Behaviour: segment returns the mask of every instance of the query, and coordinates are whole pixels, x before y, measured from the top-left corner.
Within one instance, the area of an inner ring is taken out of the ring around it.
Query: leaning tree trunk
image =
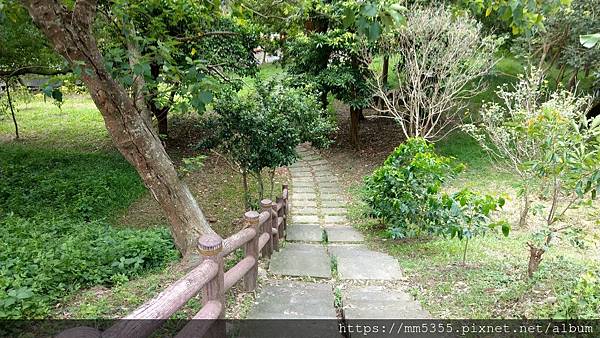
[[[34,21],[41,29],[53,45],[57,52],[70,62],[72,67],[82,67],[81,76],[102,116],[113,141],[120,152],[134,166],[144,182],[164,211],[171,225],[171,231],[177,248],[185,255],[193,254],[196,241],[200,234],[215,233],[210,227],[196,201],[185,184],[179,180],[177,173],[157,134],[144,119],[147,113],[147,106],[137,107],[122,85],[114,80],[106,69],[95,39],[90,29],[94,20],[97,2],[93,0],[77,0],[72,12],[55,0],[22,0]]]

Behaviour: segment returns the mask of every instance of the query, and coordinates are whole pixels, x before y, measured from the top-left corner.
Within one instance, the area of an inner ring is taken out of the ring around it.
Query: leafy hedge
[[[0,318],[42,318],[48,313],[52,305],[71,292],[80,288],[123,281],[144,271],[162,266],[176,258],[178,254],[166,229],[133,230],[114,227],[107,221],[142,194],[144,189],[135,171],[117,154],[92,154],[34,149],[29,146],[15,146],[0,148]]]

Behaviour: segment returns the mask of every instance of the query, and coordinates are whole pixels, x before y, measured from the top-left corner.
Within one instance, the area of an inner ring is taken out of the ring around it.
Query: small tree
[[[522,184],[519,187],[519,195],[522,199],[519,223],[519,227],[525,227],[531,204],[530,198],[531,192],[530,183],[534,178],[533,173],[526,168],[525,164],[540,156],[541,140],[530,137],[523,127],[539,113],[541,103],[547,94],[547,90],[542,71],[533,68],[528,76],[519,75],[519,80],[511,90],[505,85],[499,88],[496,93],[502,104],[493,102],[486,103],[480,111],[480,123],[476,125],[468,124],[462,128],[475,138],[480,144],[497,162],[501,170],[507,171],[518,175]]]
[[[448,232],[451,238],[457,238],[462,241],[464,238],[464,247],[462,261],[463,265],[465,264],[469,241],[471,238],[485,234],[489,230],[501,226],[502,232],[504,236],[508,236],[510,229],[508,224],[504,219],[494,223],[491,218],[493,212],[497,211],[503,207],[505,203],[505,199],[501,197],[495,198],[489,195],[481,195],[473,192],[467,189],[464,189],[451,195],[444,195],[442,199],[445,206],[447,220],[446,221],[449,225]]]
[[[451,11],[443,7],[433,8],[414,7],[407,15],[407,23],[405,29],[400,29],[389,51],[399,59],[395,68],[398,83],[388,88],[382,78],[378,78],[375,85],[376,95],[383,104],[383,108],[373,107],[379,111],[393,116],[400,126],[405,137],[422,137],[426,139],[439,139],[454,129],[468,104],[468,99],[479,93],[482,89],[481,77],[489,72],[495,62],[494,53],[500,41],[493,37],[483,37],[480,25],[474,19],[467,17],[452,18]]]
[[[329,143],[328,135],[335,129],[333,123],[323,117],[320,106],[312,92],[303,87],[295,88],[287,86],[289,79],[282,77],[277,77],[264,83],[258,79],[254,89],[245,96],[237,94],[230,89],[226,90],[217,97],[215,104],[216,116],[213,136],[210,141],[221,149],[240,171],[243,182],[245,206],[249,210],[253,205],[249,190],[248,175],[253,175],[258,183],[259,199],[265,197],[263,170],[268,169],[270,186],[270,195],[272,195],[275,169],[292,163],[297,159],[296,146],[303,142],[311,142],[318,147],[326,147]]]
[[[550,197],[549,207],[541,204],[539,210],[545,210],[545,221],[543,227],[534,234],[532,241],[528,242],[530,252],[528,275],[532,276],[537,269],[552,240],[560,231],[571,228],[573,224],[564,223],[564,216],[567,211],[587,199],[594,199],[600,190],[600,117],[588,122],[585,115],[590,98],[579,98],[565,90],[548,93],[541,73],[534,69],[526,79],[522,76],[514,91],[508,91],[504,88],[499,89],[498,94],[504,105],[494,104],[485,105],[481,111],[481,125],[466,128],[490,153],[499,158],[521,177],[521,194],[524,196],[520,221],[523,225],[529,211],[529,195],[535,191]]]

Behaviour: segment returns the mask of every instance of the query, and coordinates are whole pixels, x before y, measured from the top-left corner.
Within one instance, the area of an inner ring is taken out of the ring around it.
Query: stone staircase
[[[308,146],[303,145],[298,149],[302,159],[290,167],[292,178],[290,202],[291,208],[291,219],[288,226],[286,243],[279,252],[274,253],[270,262],[268,279],[257,296],[255,303],[248,316],[249,319],[336,319],[344,321],[363,319],[410,319],[429,318],[429,314],[408,294],[403,289],[401,269],[396,259],[386,254],[368,249],[365,245],[363,235],[348,224],[346,203],[339,186],[338,180],[326,162]]]

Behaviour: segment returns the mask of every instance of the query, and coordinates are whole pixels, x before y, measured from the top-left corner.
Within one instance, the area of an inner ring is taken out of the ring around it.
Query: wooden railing
[[[244,229],[225,239],[217,235],[204,235],[199,238],[198,246],[203,259],[202,263],[147,302],[103,332],[88,328],[79,327],[62,332],[59,336],[64,337],[94,336],[111,337],[148,337],[155,331],[169,318],[201,290],[203,306],[192,319],[200,321],[190,321],[175,337],[201,337],[205,334],[212,336],[219,336],[225,333],[214,332],[216,325],[211,325],[215,320],[224,318],[225,308],[225,292],[242,279],[246,292],[255,290],[257,282],[259,256],[270,258],[273,251],[279,251],[279,240],[285,238],[288,210],[288,186],[283,184],[282,196],[277,198],[275,202],[267,199],[261,201],[261,212],[249,211],[244,214]],[[224,271],[224,258],[238,249],[244,247],[245,257],[227,271]]]

